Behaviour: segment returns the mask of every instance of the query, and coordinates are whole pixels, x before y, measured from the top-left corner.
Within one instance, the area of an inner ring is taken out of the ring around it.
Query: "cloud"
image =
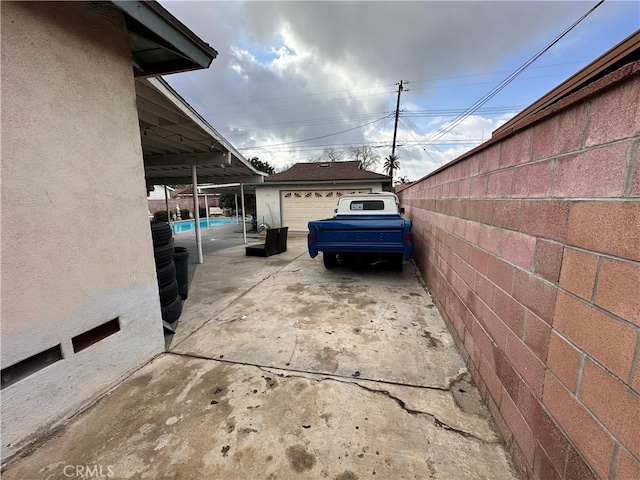
[[[393,128],[389,115],[395,108],[396,84],[401,78],[413,81],[492,71],[513,55],[530,56],[587,9],[582,2],[473,2],[161,2],[164,6],[198,35],[218,50],[219,55],[208,70],[169,76],[167,80],[219,131],[247,157],[257,156],[277,167],[318,157],[327,144],[346,150],[351,145],[365,142],[386,143],[387,147],[378,149],[382,157],[389,155]],[[401,173],[414,179],[469,148],[461,140],[484,138],[503,121],[496,115],[472,116],[441,139],[440,146],[421,149],[418,143],[399,152],[406,168]],[[401,123],[398,138],[409,144],[416,138],[423,142],[450,118],[414,118],[414,125],[420,133]],[[428,85],[403,102],[405,112],[420,110],[428,99],[437,93]],[[353,128],[366,123],[371,125],[327,138],[269,148],[265,146],[310,139]],[[456,90],[450,89],[449,95],[455,98]]]

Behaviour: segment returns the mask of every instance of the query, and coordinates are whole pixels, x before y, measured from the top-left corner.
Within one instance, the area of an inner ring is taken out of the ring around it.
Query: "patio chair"
[[[268,229],[266,234],[265,243],[263,244],[258,244],[247,246],[245,250],[246,252],[246,256],[258,256],[267,257],[279,253],[278,248],[278,229]]]
[[[277,244],[277,248],[278,252],[276,253],[282,253],[287,251],[287,243],[288,227],[281,227],[278,229]]]

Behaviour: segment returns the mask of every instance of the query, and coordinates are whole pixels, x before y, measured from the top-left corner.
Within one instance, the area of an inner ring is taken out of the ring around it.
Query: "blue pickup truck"
[[[400,208],[397,196],[391,193],[374,193],[363,195],[345,195],[339,199],[336,214],[333,218],[308,222],[308,250],[311,258],[315,258],[319,252],[323,252],[323,264],[328,269],[336,267],[341,261],[346,262],[350,260],[372,261],[387,260],[395,271],[402,271],[403,261],[411,258],[413,248],[412,221],[401,217],[404,210]]]

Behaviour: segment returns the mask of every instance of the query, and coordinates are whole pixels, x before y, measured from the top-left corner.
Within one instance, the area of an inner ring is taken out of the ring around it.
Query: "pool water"
[[[199,223],[201,228],[214,227],[212,226],[234,223],[236,223],[236,217],[225,217],[223,218],[201,218]],[[195,226],[195,219],[187,220],[172,222],[170,222],[174,233],[180,233],[189,231],[194,230]]]

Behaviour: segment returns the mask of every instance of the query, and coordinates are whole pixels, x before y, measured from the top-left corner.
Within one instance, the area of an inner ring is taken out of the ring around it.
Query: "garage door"
[[[307,223],[312,220],[316,220],[328,218],[333,216],[338,200],[342,195],[349,194],[358,194],[371,193],[371,189],[350,189],[348,190],[293,190],[281,191],[281,203],[283,226],[288,226],[291,231],[307,231]]]

